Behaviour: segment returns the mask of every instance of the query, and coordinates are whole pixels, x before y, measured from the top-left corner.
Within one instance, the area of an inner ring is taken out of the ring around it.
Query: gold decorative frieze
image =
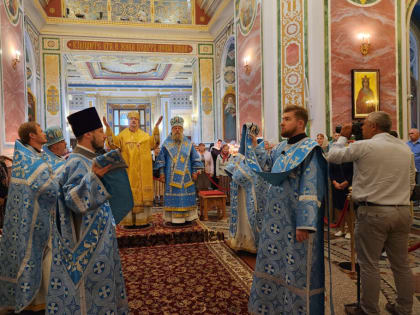
[[[91,41],[75,40],[71,40],[67,42],[67,48],[74,50],[81,50],[104,51],[113,51],[136,52],[165,53],[183,53],[181,54],[190,53],[193,51],[193,47],[191,45],[169,44],[143,43],[115,42]]]
[[[182,29],[202,31],[206,32],[209,31],[209,27],[207,25],[185,24],[174,24],[152,23],[139,23],[124,21],[120,21],[96,20],[75,19],[61,18],[46,17],[46,24],[71,24],[94,25],[110,25],[118,27],[119,26],[126,26],[142,28],[161,29]]]

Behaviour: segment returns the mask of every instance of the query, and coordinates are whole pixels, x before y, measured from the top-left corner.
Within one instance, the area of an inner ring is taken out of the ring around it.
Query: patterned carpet
[[[120,248],[163,245],[189,243],[221,240],[225,239],[223,233],[209,228],[194,221],[192,226],[182,226],[174,227],[166,225],[163,220],[162,215],[157,207],[153,216],[153,223],[150,227],[142,229],[131,229],[118,225],[116,228],[118,243]]]
[[[381,291],[388,302],[395,302],[396,294],[395,286],[392,273],[388,259],[382,258],[379,263],[381,278]],[[343,238],[337,238],[332,235],[331,244],[331,259],[332,263],[338,266],[342,262],[350,261],[350,240]],[[420,249],[409,253],[409,262],[412,269],[413,273],[418,273],[420,270]],[[413,245],[420,242],[420,236],[412,234],[411,233],[409,241],[409,246]],[[416,298],[414,308],[420,310],[420,302]],[[326,258],[327,256],[327,243],[325,243],[324,250]]]
[[[205,229],[207,229],[219,232],[224,234],[224,238],[227,239],[229,236],[229,218],[224,219],[219,221],[218,217],[217,212],[212,213],[210,212],[209,211],[208,216],[209,220],[205,221],[199,221],[198,224],[200,224]],[[230,207],[227,207],[227,214],[230,215]]]
[[[382,259],[380,263],[381,273],[381,290],[387,301],[394,302],[396,297],[396,291],[392,273],[388,259]],[[332,263],[338,266],[340,262],[350,261],[350,240],[343,238],[338,238],[331,235],[331,253]],[[215,221],[210,220],[200,222],[207,227],[225,233],[225,239],[228,239],[228,221]],[[410,234],[409,247],[419,242],[420,242],[420,235],[416,234],[417,230],[416,222],[419,224],[418,231],[420,231],[420,209],[415,210],[415,217],[417,214],[417,222],[415,218],[412,228],[412,234]],[[420,248],[410,253],[409,257],[410,261],[410,266],[414,274],[420,274]],[[420,310],[420,294],[417,292],[414,306],[416,310]],[[328,257],[327,248],[327,243],[325,243],[325,257]],[[336,232],[335,230],[332,234]]]
[[[414,230],[418,232],[419,235],[420,233],[420,207],[415,207],[414,210],[414,216],[413,221],[412,230]]]
[[[222,242],[212,242],[208,243],[195,243],[135,248],[121,248],[120,252],[131,314],[246,314],[250,288],[252,283],[252,270],[245,264]]]

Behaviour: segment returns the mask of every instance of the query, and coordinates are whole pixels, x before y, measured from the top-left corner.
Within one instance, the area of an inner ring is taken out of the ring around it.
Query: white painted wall
[[[310,0],[308,4],[308,75],[309,101],[308,105],[310,120],[310,135],[313,139],[317,133],[326,133],[326,125],[325,94],[325,76],[324,35],[324,0]]]
[[[270,1],[262,1],[262,17],[263,39],[263,127],[263,138],[270,140],[278,141],[278,123],[279,125],[278,112],[279,101],[278,98],[278,71],[277,26],[277,1],[272,0]],[[238,60],[236,64],[238,65]]]

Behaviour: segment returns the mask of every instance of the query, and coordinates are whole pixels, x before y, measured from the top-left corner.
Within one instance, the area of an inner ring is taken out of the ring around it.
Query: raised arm
[[[357,141],[351,144],[347,148],[346,146],[348,138],[351,136],[352,130],[352,124],[345,124],[342,128],[339,139],[331,146],[330,150],[327,155],[328,162],[337,164],[341,164],[347,162],[352,162],[357,160],[363,156],[363,149],[359,142]]]
[[[160,139],[159,126],[163,118],[163,116],[160,116],[154,127],[152,135],[149,140],[150,142],[150,146],[152,150],[159,146],[160,144]]]
[[[122,149],[121,141],[119,136],[115,136],[112,130],[104,115],[103,117],[103,122],[106,128],[106,142],[107,146],[111,149]]]

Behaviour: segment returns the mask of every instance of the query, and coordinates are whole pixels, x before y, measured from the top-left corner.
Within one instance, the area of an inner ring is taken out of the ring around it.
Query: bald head
[[[419,130],[415,128],[413,128],[409,130],[409,137],[411,142],[415,142],[419,139],[420,133],[419,135]]]

